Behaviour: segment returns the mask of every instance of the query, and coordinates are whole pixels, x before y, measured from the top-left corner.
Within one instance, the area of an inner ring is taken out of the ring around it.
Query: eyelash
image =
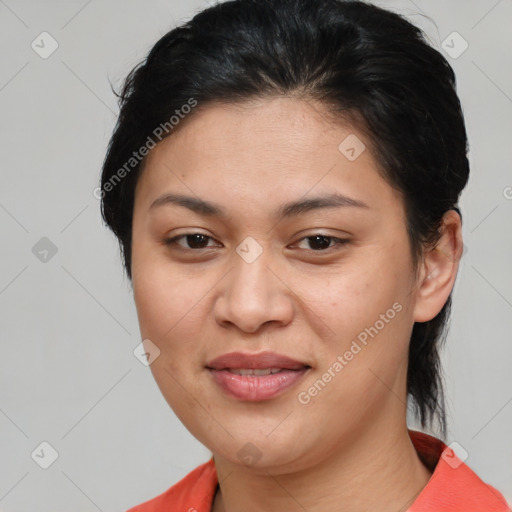
[[[337,246],[340,247],[348,243],[350,241],[347,239],[343,239],[329,235],[325,235],[321,233],[317,233],[301,238],[299,242],[317,237],[321,237],[335,241],[334,245],[325,249],[313,250],[315,249],[308,249],[315,253],[329,253],[336,249]],[[196,249],[183,247],[176,243],[178,239],[185,238],[188,236],[200,235],[210,240],[215,240],[209,236],[199,232],[194,232],[192,233],[186,233],[163,241],[166,246],[176,246],[179,248],[178,250],[198,252],[205,249],[209,249],[211,247],[207,247]]]

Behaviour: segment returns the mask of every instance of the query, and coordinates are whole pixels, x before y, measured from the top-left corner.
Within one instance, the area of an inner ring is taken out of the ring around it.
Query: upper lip
[[[207,368],[216,370],[229,369],[256,369],[279,368],[297,370],[305,367],[310,368],[308,364],[298,361],[284,355],[278,354],[271,352],[264,352],[253,354],[238,352],[230,352],[222,355],[214,359],[207,364]]]

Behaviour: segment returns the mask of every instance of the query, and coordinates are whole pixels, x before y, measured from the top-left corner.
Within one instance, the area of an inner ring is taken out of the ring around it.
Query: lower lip
[[[227,393],[241,400],[250,401],[261,401],[270,399],[275,397],[296,384],[303,376],[307,372],[309,368],[305,368],[301,370],[284,370],[278,373],[260,376],[243,376],[232,373],[227,370],[217,370],[209,369],[214,381]]]

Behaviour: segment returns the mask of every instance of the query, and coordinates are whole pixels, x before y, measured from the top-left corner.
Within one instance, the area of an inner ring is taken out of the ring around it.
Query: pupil
[[[192,235],[188,235],[187,238],[187,242],[191,248],[202,248],[201,240],[204,242],[207,237],[205,235],[199,234],[194,234]]]
[[[321,240],[325,243],[319,243],[320,247],[316,248],[323,249],[328,248],[329,246],[329,237],[321,235],[316,235],[318,236],[309,237],[310,241],[313,240],[313,241],[312,245],[310,242],[310,246],[314,249],[315,249],[315,241]]]

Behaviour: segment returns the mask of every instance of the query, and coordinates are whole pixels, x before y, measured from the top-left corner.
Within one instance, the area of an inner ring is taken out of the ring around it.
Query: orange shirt
[[[433,473],[427,484],[406,512],[508,512],[512,510],[498,490],[484,482],[441,441],[421,432],[409,430],[409,434],[419,456],[424,463]],[[166,491],[153,499],[130,509],[126,512],[210,512],[218,483],[216,469],[212,457],[209,461],[199,466]]]

